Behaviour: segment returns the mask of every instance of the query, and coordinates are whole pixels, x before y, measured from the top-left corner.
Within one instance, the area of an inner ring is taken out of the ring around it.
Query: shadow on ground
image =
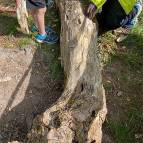
[[[20,140],[24,139],[27,133],[27,132],[30,128],[33,120],[36,115],[42,113],[54,103],[55,103],[60,96],[63,88],[62,86],[63,80],[61,75],[59,79],[54,79],[52,73],[51,69],[49,67],[52,63],[53,58],[52,58],[46,53],[45,53],[43,49],[37,48],[39,49],[33,51],[32,49],[23,49],[21,52],[22,52],[21,56],[28,55],[23,58],[26,62],[27,61],[29,60],[26,58],[30,58],[31,53],[35,53],[33,54],[33,58],[30,63],[29,61],[29,66],[25,67],[25,68],[20,79],[17,83],[17,85],[13,91],[8,93],[12,95],[6,95],[4,93],[2,98],[2,94],[0,99],[5,98],[4,96],[9,96],[6,107],[3,107],[3,111],[0,118],[0,143],[6,143],[11,140]],[[9,90],[7,85],[4,90]],[[23,65],[23,62],[18,64]],[[17,71],[15,71],[15,76],[17,73]],[[18,52],[20,53],[19,51],[15,51],[15,53]],[[5,83],[0,83],[0,84],[4,84]],[[13,78],[15,77],[14,75]]]
[[[61,95],[63,88],[63,72],[60,65],[60,60],[58,60],[60,48],[59,50],[59,44],[47,46],[47,44],[40,45],[36,44],[36,47],[30,43],[27,44],[27,38],[26,43],[23,39],[28,36],[22,33],[21,34],[17,28],[18,26],[19,28],[16,16],[8,13],[0,13],[0,39],[5,46],[1,45],[0,50],[0,58],[1,62],[0,67],[0,143],[6,143],[9,141],[17,140],[21,141],[24,140],[27,134],[31,127],[33,119],[39,114],[40,114],[53,105]],[[7,49],[8,45],[14,43],[19,46],[20,41],[16,40],[20,37],[22,39],[22,43],[24,43],[24,48],[20,49]],[[48,22],[51,22],[57,18],[53,12],[52,19],[51,21],[49,16],[48,18]],[[51,24],[58,25],[59,21],[57,20]],[[0,2],[4,2],[5,7],[9,3],[2,0]],[[7,42],[9,44],[4,44]],[[6,47],[5,49],[2,47]]]

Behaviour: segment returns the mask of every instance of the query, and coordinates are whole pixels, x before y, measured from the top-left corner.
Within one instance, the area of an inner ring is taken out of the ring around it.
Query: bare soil
[[[30,128],[34,117],[38,114],[42,113],[48,108],[60,97],[62,90],[62,80],[53,80],[49,67],[51,61],[46,53],[45,53],[40,49],[33,49],[30,47],[21,50],[17,49],[10,49],[0,48],[0,105],[0,143],[7,143],[8,140],[13,140],[15,139],[20,140],[24,139],[27,132]]]

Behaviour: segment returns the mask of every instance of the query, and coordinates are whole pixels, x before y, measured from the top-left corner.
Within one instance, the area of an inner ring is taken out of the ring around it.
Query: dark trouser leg
[[[113,30],[120,27],[121,26],[120,24],[122,20],[126,17],[126,13],[125,12],[118,1],[116,0],[107,0],[107,1],[104,5],[102,9],[102,12],[98,14],[97,13],[97,18],[99,25],[99,35],[101,35],[101,34],[111,30]]]

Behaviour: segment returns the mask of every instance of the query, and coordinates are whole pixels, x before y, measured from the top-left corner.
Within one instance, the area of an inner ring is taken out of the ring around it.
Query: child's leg
[[[30,12],[31,13],[34,20],[34,22],[38,29],[39,34],[43,35],[46,34],[45,29],[45,19],[44,21],[46,10],[46,1],[44,0],[26,0],[26,4],[27,8]]]
[[[36,15],[36,20],[39,32],[39,34],[43,35],[46,34],[45,29],[45,19],[46,7],[44,8],[40,8],[36,10],[36,14],[35,17]]]
[[[50,28],[45,28],[45,21],[46,5],[46,0],[26,0],[27,9],[29,10],[32,15],[36,27],[33,26],[33,30],[30,31],[34,31],[39,33],[35,36],[35,40],[40,43],[41,43],[45,42],[49,44],[53,44],[57,42],[58,40],[58,36],[53,32],[53,34],[50,34],[49,30],[50,31],[54,31]],[[47,30],[47,34],[46,32]]]

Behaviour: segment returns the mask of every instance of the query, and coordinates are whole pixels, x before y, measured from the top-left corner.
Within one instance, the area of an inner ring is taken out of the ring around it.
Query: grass
[[[108,132],[113,139],[116,143],[136,143],[137,141],[137,139],[135,137],[136,134],[141,134],[143,130],[142,121],[143,123],[143,114],[142,110],[143,108],[141,99],[142,93],[139,85],[135,83],[140,82],[138,81],[133,81],[134,84],[130,85],[129,83],[124,83],[124,84],[126,87],[121,88],[124,89],[127,93],[128,91],[127,95],[124,95],[124,97],[117,97],[117,102],[121,102],[120,103],[118,106],[122,104],[123,106],[122,110],[125,109],[123,110],[125,111],[120,111],[120,118],[116,120],[114,119],[113,115],[107,117],[106,127]],[[111,104],[118,104],[114,98],[113,100],[114,103]],[[137,92],[136,89],[140,91],[140,93]],[[108,89],[109,88],[106,88],[106,92]],[[133,96],[136,94],[137,94],[137,96]],[[125,88],[129,86],[129,88]],[[116,116],[115,112],[114,115],[115,116]],[[128,100],[125,99],[128,98]],[[110,110],[109,112],[111,112]],[[140,141],[139,143],[141,143]]]
[[[142,98],[143,92],[143,37],[143,28],[142,30],[143,24],[143,14],[141,14],[139,23],[136,28],[133,29],[130,34],[122,43],[118,44],[114,41],[114,37],[110,32],[103,36],[105,37],[101,37],[100,41],[105,48],[101,49],[102,52],[104,68],[110,72],[110,77],[111,81],[110,82],[104,81],[105,88],[107,95],[107,101],[110,101],[110,104],[114,104],[119,111],[120,115],[119,114],[119,119],[116,120],[113,116],[116,116],[116,113],[110,114],[111,111],[109,111],[109,115],[107,117],[106,128],[108,132],[116,143],[143,143],[134,136],[137,134],[142,134],[143,132],[143,128],[142,124],[143,120],[143,96]],[[114,96],[114,90],[121,91],[124,93],[119,97],[118,98],[115,94]],[[112,105],[108,105],[108,107],[112,110],[113,107],[109,107]]]
[[[101,58],[103,65],[110,65],[111,62],[112,64],[112,57],[117,54],[116,53],[117,46],[114,40],[113,36],[111,32],[109,32],[107,33],[101,37],[98,38],[98,44],[100,45],[101,57],[103,58]]]
[[[113,134],[117,143],[126,143],[124,142],[134,143],[133,138],[133,134],[134,133],[130,132],[130,128],[125,124],[127,123],[122,122],[110,121],[109,126],[110,126],[111,134]]]
[[[0,39],[2,47],[7,48],[14,48],[18,46],[21,48],[26,47],[28,45],[32,43],[31,37],[25,34],[21,33],[18,29],[19,26],[15,15],[11,15],[10,13],[1,13],[0,16]]]
[[[107,46],[107,49],[105,48],[102,49],[102,57],[104,57],[103,60],[104,65],[106,65],[112,63],[112,61],[119,60],[126,66],[127,66],[132,70],[137,70],[141,68],[142,68],[143,60],[143,41],[143,36],[142,34],[140,35],[131,34],[120,46],[120,47],[125,46],[126,48],[126,52],[122,51],[119,51],[118,47],[117,47],[115,42],[114,42],[112,37],[112,40],[108,39],[107,35],[106,38],[107,38],[106,41],[104,37],[103,36],[102,43]],[[111,34],[110,32],[109,35]],[[111,47],[113,48],[110,48]]]
[[[29,36],[22,38],[21,37],[18,41],[18,46],[21,48],[25,48],[27,46],[33,44],[31,45],[35,45],[34,41],[30,38],[32,37],[27,37]]]
[[[140,108],[141,107],[137,107],[135,106],[139,104],[138,103],[134,103],[136,102],[132,103],[129,108],[126,117],[127,115],[127,119],[126,120],[116,121],[111,120],[108,122],[108,126],[110,131],[113,136],[115,141],[118,143],[136,143],[135,134],[140,133],[143,128],[141,127],[143,120],[143,113]]]
[[[53,79],[61,79],[61,78],[63,74],[63,70],[61,66],[61,61],[59,59],[60,53],[60,49],[58,44],[52,45],[51,45],[44,44],[40,45],[43,51],[47,54],[48,54],[49,59],[48,57],[48,59],[50,64],[49,66]]]
[[[18,28],[18,23],[16,17],[11,15],[12,14],[6,13],[1,13],[0,16],[0,34],[5,35],[16,35],[14,34],[18,33],[17,26]]]

